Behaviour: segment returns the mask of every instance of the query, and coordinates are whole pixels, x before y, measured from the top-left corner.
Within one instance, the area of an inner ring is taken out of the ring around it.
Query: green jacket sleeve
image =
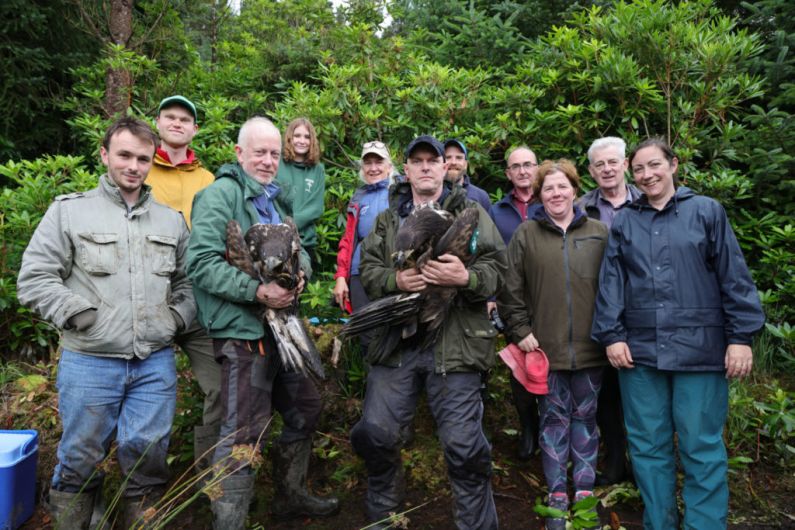
[[[468,267],[470,274],[470,281],[467,287],[463,289],[462,294],[468,302],[476,302],[485,301],[499,292],[502,287],[506,270],[505,244],[495,225],[489,215],[481,206],[477,205],[479,213],[477,247],[475,257]]]
[[[194,286],[217,297],[236,303],[254,302],[259,282],[230,264],[226,259],[226,226],[229,220],[235,218],[235,201],[243,203],[238,190],[219,181],[197,194],[192,211],[192,230],[188,246],[187,259],[187,273]]]
[[[362,284],[368,296],[372,300],[378,299],[398,291],[396,283],[396,271],[392,263],[391,254],[393,250],[388,243],[392,239],[387,232],[392,229],[390,220],[394,214],[389,209],[378,215],[373,228],[361,244],[360,273]]]
[[[527,232],[521,225],[512,237],[507,249],[507,259],[508,265],[505,277],[505,284],[498,296],[497,301],[499,314],[506,324],[506,336],[510,342],[517,343],[533,332],[532,325],[533,316],[532,306],[526,302],[526,296],[527,290],[524,269],[526,265],[527,246],[526,237]]]

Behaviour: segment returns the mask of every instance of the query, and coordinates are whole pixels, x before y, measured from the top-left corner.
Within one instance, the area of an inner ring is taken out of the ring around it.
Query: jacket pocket
[[[458,336],[457,340],[453,337],[453,341],[447,343],[449,359],[452,363],[451,368],[455,369],[456,352],[459,351],[461,367],[474,371],[486,371],[493,365],[494,355],[494,343],[498,332],[485,315],[485,308],[483,308],[482,313],[471,311],[462,312],[459,330],[464,334]]]
[[[78,233],[79,241],[77,249],[78,259],[82,267],[88,274],[101,276],[114,274],[118,268],[119,264],[117,243],[119,238],[119,234],[107,233]]]
[[[146,235],[147,245],[146,249],[153,273],[160,276],[170,276],[172,272],[176,269],[176,258],[177,238],[168,236],[154,235]]]
[[[597,236],[573,238],[573,248],[570,254],[570,264],[571,270],[581,278],[592,279],[598,278],[601,263],[606,241],[605,237]]]

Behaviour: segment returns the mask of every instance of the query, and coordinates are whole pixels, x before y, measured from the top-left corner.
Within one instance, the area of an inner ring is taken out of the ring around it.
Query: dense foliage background
[[[126,12],[116,0],[5,0],[0,9],[0,183],[0,339],[2,356],[46,356],[55,344],[55,332],[17,305],[14,283],[23,248],[42,214],[55,194],[92,187],[99,172],[98,139],[112,118],[122,112],[151,118],[161,97],[181,92],[200,104],[200,128],[194,147],[210,171],[234,156],[232,148],[239,124],[254,113],[270,116],[282,126],[295,116],[309,116],[320,133],[328,176],[326,210],[319,227],[322,268],[304,299],[311,313],[334,316],[326,303],[345,204],[356,183],[355,163],[362,143],[377,138],[388,143],[398,163],[408,139],[420,133],[460,137],[469,147],[474,180],[498,198],[504,190],[503,155],[512,145],[527,143],[543,158],[569,157],[587,174],[585,151],[594,138],[609,134],[624,136],[630,145],[651,134],[668,137],[682,159],[682,181],[720,200],[729,212],[763,297],[770,324],[760,339],[761,367],[794,368],[795,262],[794,198],[795,110],[795,4],[786,0],[665,2],[661,0],[607,1],[352,0],[335,9],[325,0],[242,0],[237,8],[222,0],[136,0]]]

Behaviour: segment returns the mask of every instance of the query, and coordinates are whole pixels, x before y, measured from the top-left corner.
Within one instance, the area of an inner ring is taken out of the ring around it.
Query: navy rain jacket
[[[679,187],[671,201],[660,211],[650,207],[645,196],[619,211],[610,230],[608,245],[601,267],[591,338],[606,346],[619,342],[627,342],[635,363],[667,370],[690,371],[723,371],[725,351],[728,344],[751,344],[753,336],[764,325],[764,316],[757,291],[723,207],[713,199],[697,195],[687,187]]]

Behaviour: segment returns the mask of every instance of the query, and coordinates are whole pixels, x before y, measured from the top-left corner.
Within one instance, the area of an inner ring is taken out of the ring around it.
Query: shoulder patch
[[[73,192],[73,193],[56,196],[54,200],[57,201],[61,201],[73,199],[80,198],[84,197],[87,194],[84,192]]]

